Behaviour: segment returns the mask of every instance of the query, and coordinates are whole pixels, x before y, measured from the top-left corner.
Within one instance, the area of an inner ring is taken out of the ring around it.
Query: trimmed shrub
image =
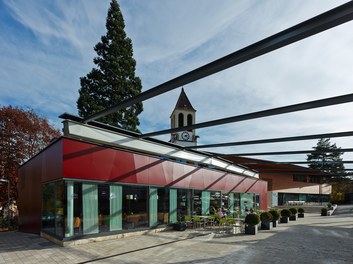
[[[274,209],[272,209],[268,212],[272,215],[273,221],[275,221],[279,220],[280,216],[280,212],[279,214],[278,210]]]
[[[289,210],[293,216],[294,215],[297,214],[298,210],[295,208],[290,208]]]
[[[322,216],[326,216],[328,211],[328,208],[321,208],[321,214]]]
[[[273,218],[271,213],[267,212],[262,212],[260,215],[260,220],[263,222],[271,222]]]
[[[302,213],[304,213],[304,209],[302,208],[298,208],[298,213],[304,214]]]
[[[245,217],[245,223],[250,226],[255,226],[259,224],[260,223],[260,219],[259,215],[251,213],[249,214]]]
[[[282,209],[281,212],[281,216],[284,217],[290,217],[292,215],[290,210],[286,209]]]

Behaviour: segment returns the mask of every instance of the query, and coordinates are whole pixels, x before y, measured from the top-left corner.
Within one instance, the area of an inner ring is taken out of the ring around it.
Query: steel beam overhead
[[[308,154],[314,152],[313,148],[312,150],[307,150],[291,151],[287,151],[271,152],[267,152],[249,153],[244,153],[226,154],[222,154],[222,156],[256,156],[275,155],[287,155],[304,154]],[[340,149],[340,152],[353,152],[353,148],[343,148],[345,149]]]
[[[255,43],[228,55],[175,78],[139,94],[139,95],[125,100],[102,111],[96,113],[85,118],[84,122],[88,122],[118,111],[137,103],[154,97],[172,90],[229,68],[247,61],[296,42],[316,34],[352,20],[353,18],[353,1],[344,4],[296,25]]]
[[[199,123],[182,127],[153,132],[144,134],[139,137],[150,137],[165,134],[176,133],[174,132],[196,129],[214,126],[243,121],[260,118],[277,115],[289,113],[306,110],[334,105],[353,102],[353,93],[349,94],[333,97],[312,101],[297,104],[265,110],[226,118]]]
[[[258,162],[254,161],[251,161],[247,162],[238,162],[235,164],[248,165],[257,165],[274,164],[283,164],[287,165],[294,164],[309,164],[312,162],[306,161],[286,161],[282,162],[268,161],[269,162],[264,161],[260,161]],[[325,161],[325,163],[333,164],[338,163],[343,163],[352,164],[353,162],[353,161]]]
[[[286,137],[280,138],[264,139],[247,141],[233,142],[224,143],[212,144],[193,146],[184,147],[184,149],[194,149],[209,148],[222,147],[235,146],[244,145],[261,144],[272,143],[285,142],[294,141],[307,140],[323,138],[327,138],[344,137],[353,136],[353,131],[349,131],[345,132],[330,133],[320,134],[310,135],[300,136]]]

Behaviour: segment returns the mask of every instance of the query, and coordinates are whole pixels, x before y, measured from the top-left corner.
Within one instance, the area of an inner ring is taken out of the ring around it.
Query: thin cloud
[[[125,0],[119,1],[126,25],[127,35],[132,39],[137,67],[137,75],[141,77],[144,91],[244,47],[337,6],[347,1],[298,0],[292,1],[215,1],[211,0],[185,1],[164,1],[156,0],[146,1]],[[64,112],[77,113],[76,106],[80,77],[86,75],[94,65],[92,61],[95,56],[94,46],[106,32],[105,21],[110,1],[80,0],[74,1],[64,0],[50,1],[40,0],[10,1],[0,3],[5,7],[1,16],[0,49],[2,71],[0,73],[0,105],[26,105],[47,116],[52,122],[61,126],[57,116]],[[205,121],[334,96],[350,93],[353,82],[351,78],[353,35],[348,33],[353,29],[353,21],[348,23],[185,86],[185,90],[197,113],[197,123]],[[352,104],[336,106],[242,122],[197,130],[200,144],[333,132],[352,130],[350,119]],[[140,117],[140,131],[147,132],[170,128],[169,118],[180,92],[178,89],[144,102],[144,111]],[[223,148],[222,152],[251,151],[308,149],[317,143],[312,141]],[[332,139],[341,147],[350,147],[350,138]],[[167,141],[170,135],[157,137]],[[279,157],[270,157],[274,159],[284,159]]]

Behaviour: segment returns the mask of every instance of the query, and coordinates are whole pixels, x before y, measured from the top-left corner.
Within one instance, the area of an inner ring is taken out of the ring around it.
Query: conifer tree
[[[317,169],[334,175],[338,175],[342,176],[345,175],[344,166],[341,156],[343,153],[340,148],[337,147],[336,144],[331,144],[330,139],[328,138],[321,138],[317,143],[316,147],[313,147],[313,151],[307,155],[307,161],[311,163],[309,163],[309,167],[313,169]]]
[[[119,5],[116,0],[112,0],[111,2],[106,21],[106,35],[102,36],[100,41],[94,48],[98,56],[92,59],[97,68],[93,68],[85,77],[80,78],[81,87],[79,91],[79,98],[77,102],[78,111],[80,116],[85,117],[110,107],[122,101],[137,95],[141,92],[142,87],[140,78],[135,75],[136,62],[133,58],[133,49],[131,39],[126,36],[125,30],[125,23]],[[130,107],[119,111],[96,120],[132,131],[138,131],[139,120],[138,116],[143,110],[142,103],[137,103]]]

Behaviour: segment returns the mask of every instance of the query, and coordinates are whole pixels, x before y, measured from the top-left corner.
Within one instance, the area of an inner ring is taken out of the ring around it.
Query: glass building
[[[20,231],[38,233],[62,242],[84,238],[88,238],[164,228],[177,221],[178,215],[196,215],[209,214],[211,206],[218,208],[224,208],[233,216],[239,209],[250,208],[267,209],[267,182],[259,179],[256,171],[195,151],[187,151],[176,145],[152,139],[139,139],[136,134],[115,128],[83,124],[70,116],[64,122],[64,135],[53,142],[45,149],[21,166],[19,172],[19,219]]]

